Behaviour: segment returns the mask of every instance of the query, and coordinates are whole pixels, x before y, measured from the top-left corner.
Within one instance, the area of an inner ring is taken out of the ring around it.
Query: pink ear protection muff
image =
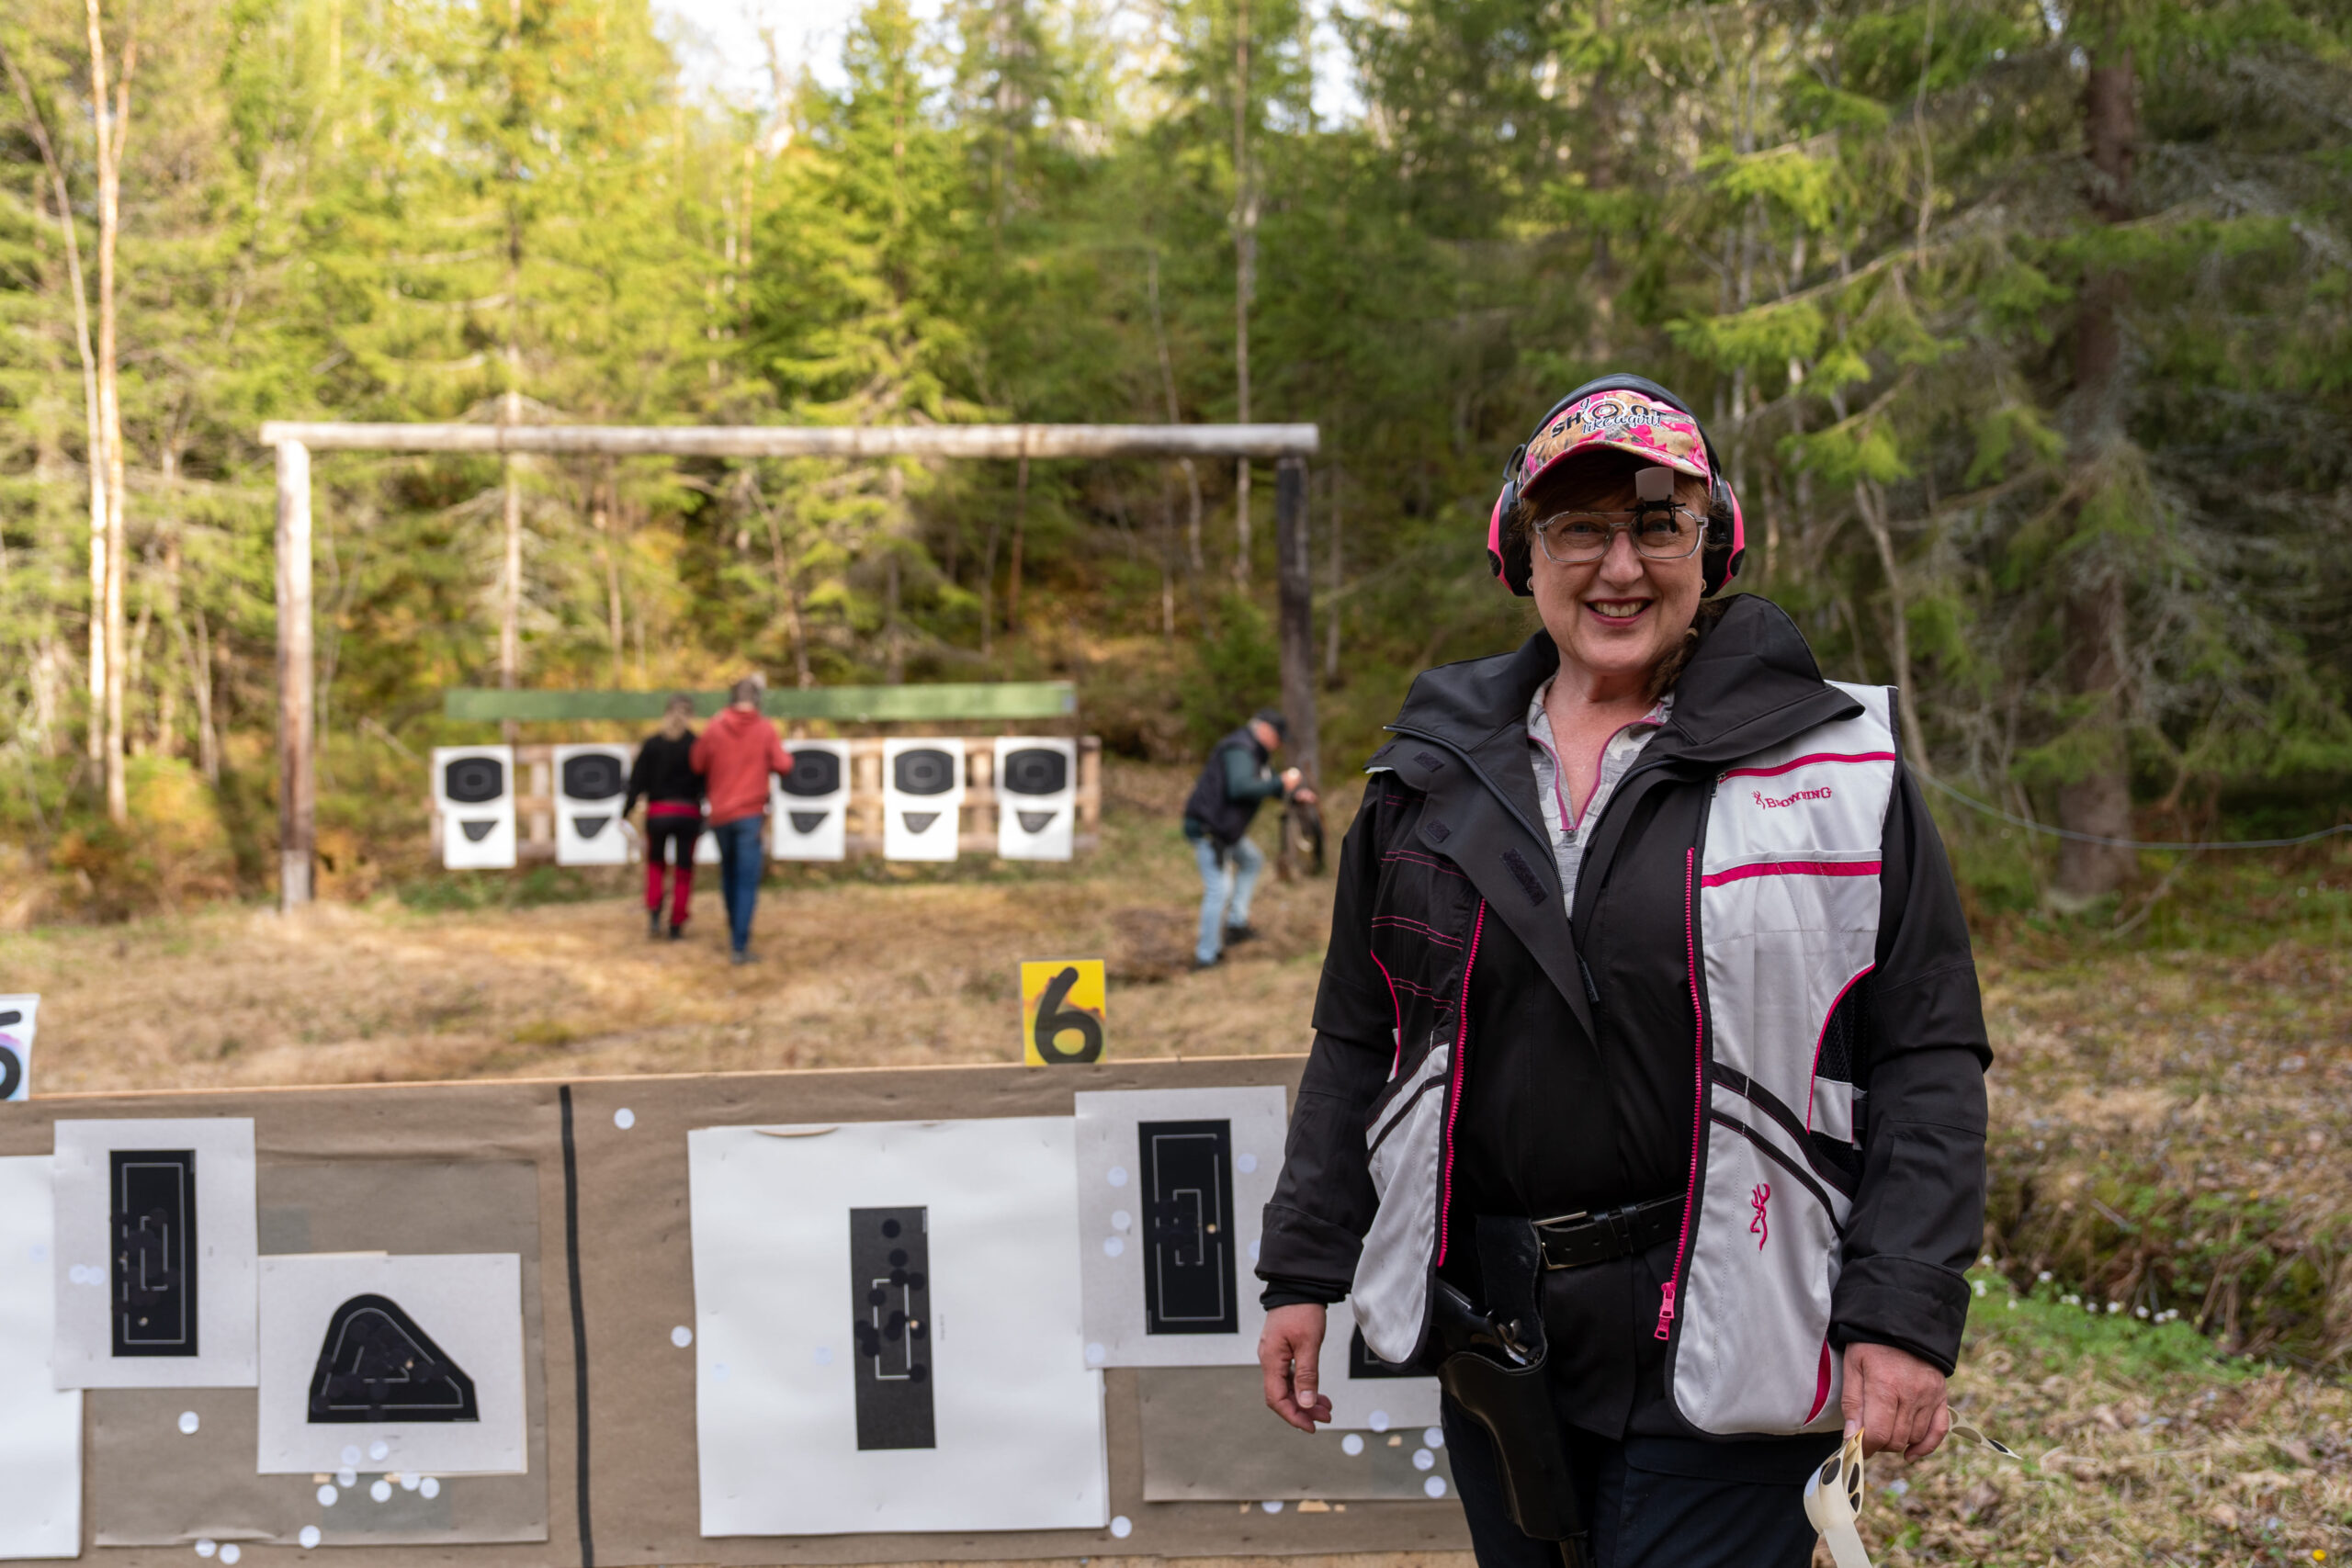
[[[1691,418],[1705,444],[1711,478],[1711,511],[1728,511],[1728,528],[1712,517],[1702,553],[1703,595],[1713,595],[1740,571],[1745,551],[1744,518],[1738,499],[1724,473],[1717,451],[1698,417],[1682,400],[1648,378],[1620,373],[1600,378],[1577,388],[1555,403],[1534,427],[1538,435],[1564,409],[1596,393],[1615,390],[1640,392]],[[1522,442],[1509,459],[1502,489],[1491,511],[1487,549],[1495,576],[1520,597],[1532,594],[1532,563],[1530,548],[1524,538],[1506,544],[1505,523],[1518,508],[1521,468],[1529,443]]]

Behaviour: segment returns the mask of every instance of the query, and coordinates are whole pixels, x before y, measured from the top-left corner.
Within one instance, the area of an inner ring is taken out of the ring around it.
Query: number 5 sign
[[[1102,960],[1023,962],[1020,966],[1024,1061],[1031,1066],[1093,1062],[1102,1059],[1104,1044],[1103,1023],[1106,992],[1104,964]]]

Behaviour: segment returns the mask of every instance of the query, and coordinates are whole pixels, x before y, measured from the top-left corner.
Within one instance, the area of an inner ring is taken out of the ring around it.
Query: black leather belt
[[[1643,1251],[1677,1236],[1682,1217],[1685,1198],[1679,1194],[1597,1212],[1582,1212],[1533,1222],[1546,1269],[1558,1269],[1589,1266]]]

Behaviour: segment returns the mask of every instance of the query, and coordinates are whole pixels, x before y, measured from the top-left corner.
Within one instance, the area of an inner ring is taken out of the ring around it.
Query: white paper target
[[[520,1259],[515,1254],[446,1255],[317,1254],[268,1257],[260,1261],[258,1472],[266,1474],[325,1472],[343,1469],[347,1447],[368,1454],[369,1470],[436,1475],[522,1473],[527,1470]]]
[[[994,775],[998,807],[998,854],[1004,859],[1068,861],[1073,856],[1077,794],[1077,743],[1067,738],[998,738],[994,742]]]
[[[1386,1371],[1362,1343],[1351,1304],[1343,1301],[1329,1309],[1320,1368],[1320,1390],[1332,1401],[1334,1428],[1383,1431],[1409,1428],[1417,1430],[1440,1424],[1440,1387],[1434,1375],[1402,1375]]]
[[[620,865],[630,860],[630,837],[621,815],[632,758],[631,749],[624,744],[560,744],[553,748],[557,862],[560,865]]]
[[[82,1393],[57,1388],[51,1364],[57,1297],[52,1284],[53,1211],[51,1156],[0,1157],[0,1560],[75,1557],[80,1548]],[[0,998],[0,1011],[21,998]]]
[[[1254,1365],[1263,1314],[1254,1271],[1264,1209],[1279,1175],[1287,1124],[1284,1090],[1277,1086],[1081,1093],[1075,1095],[1080,1248],[1087,1363],[1099,1366]]]
[[[886,739],[883,761],[884,852],[886,859],[910,861],[952,861],[958,857],[961,807],[966,789],[964,746],[960,739]]]
[[[0,1101],[19,1101],[28,1098],[33,1050],[40,998],[38,994],[0,995]]]
[[[798,740],[786,743],[796,763],[791,773],[771,779],[770,843],[772,858],[780,861],[837,862],[846,858],[846,811],[851,796],[852,777],[849,742],[840,740]]]
[[[1071,1122],[1069,1117],[695,1130],[689,1135],[701,1531],[705,1537],[1102,1528],[1108,1517],[1102,1381],[1081,1360]]]
[[[513,747],[496,746],[435,748],[431,766],[435,804],[439,817],[443,864],[447,869],[508,869],[516,863],[515,801],[517,794]]]
[[[253,1122],[250,1118],[61,1120],[54,1124],[56,1371],[58,1386],[75,1388],[250,1387],[254,1385],[256,1212]]]

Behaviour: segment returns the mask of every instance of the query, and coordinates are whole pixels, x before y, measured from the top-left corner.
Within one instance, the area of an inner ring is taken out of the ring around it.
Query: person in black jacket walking
[[[1277,709],[1264,709],[1214,746],[1185,806],[1182,830],[1194,850],[1204,886],[1193,966],[1204,969],[1219,963],[1224,946],[1254,935],[1248,919],[1255,886],[1263,867],[1263,856],[1247,836],[1261,800],[1277,796],[1312,803],[1315,794],[1302,786],[1300,771],[1293,766],[1275,775],[1270,762],[1286,737],[1286,720]]]
[[[1917,1458],[1940,1442],[1983,1224],[1986,1041],[1969,942],[1949,863],[1896,741],[1889,691],[1826,682],[1789,616],[1758,596],[1708,600],[1735,573],[1745,540],[1736,502],[1694,416],[1654,382],[1612,376],[1564,399],[1513,457],[1489,525],[1489,559],[1505,584],[1535,599],[1544,627],[1516,651],[1422,673],[1390,729],[1342,854],[1312,1046],[1261,1247],[1267,1403],[1308,1431],[1331,1410],[1318,1388],[1326,1304],[1346,1297],[1374,1356],[1433,1368],[1483,1320],[1544,1365],[1552,1421],[1512,1425],[1445,1402],[1446,1444],[1481,1568],[1559,1568],[1561,1551],[1524,1531],[1501,1473],[1546,1442],[1567,1457],[1588,1561],[1601,1568],[1805,1568],[1815,1545],[1800,1489],[1844,1433]]]
[[[670,940],[680,940],[690,914],[695,840],[703,826],[703,779],[689,761],[695,737],[691,726],[694,700],[684,694],[672,696],[666,706],[662,728],[640,744],[629,777],[622,813],[625,818],[639,798],[647,800],[645,831],[647,934],[650,940],[662,935],[665,852],[672,859],[673,886],[668,928]]]

